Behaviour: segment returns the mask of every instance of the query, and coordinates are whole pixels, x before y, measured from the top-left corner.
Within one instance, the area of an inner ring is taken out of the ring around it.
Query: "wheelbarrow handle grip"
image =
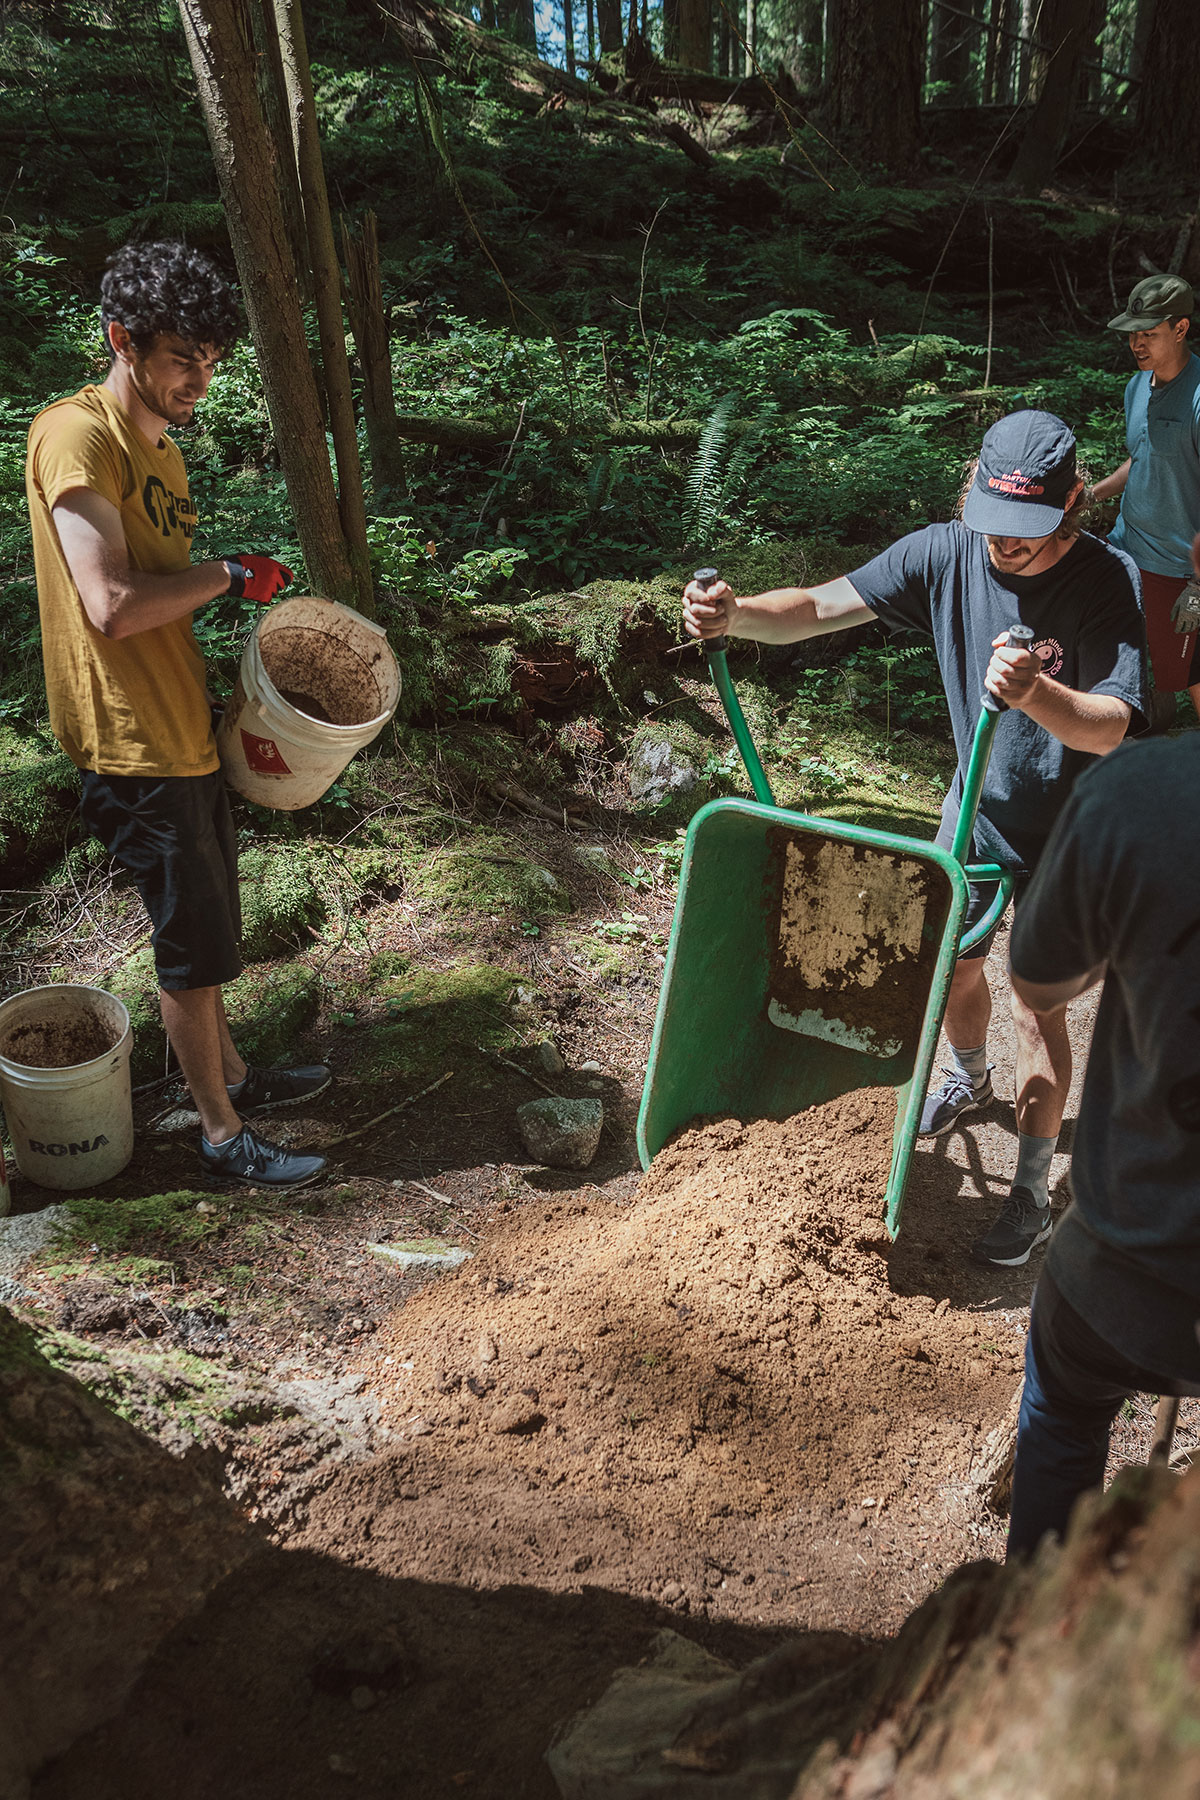
[[[1021,622],[1016,622],[1009,627],[1008,638],[1006,647],[1027,650],[1031,648],[1035,634],[1031,627]],[[1009,710],[1007,703],[993,695],[985,688],[982,698],[982,704],[989,712],[998,713]]]
[[[693,582],[707,592],[721,578],[715,568],[707,567],[694,571]],[[718,637],[702,640],[706,654],[724,653],[727,647],[727,639],[724,634]]]

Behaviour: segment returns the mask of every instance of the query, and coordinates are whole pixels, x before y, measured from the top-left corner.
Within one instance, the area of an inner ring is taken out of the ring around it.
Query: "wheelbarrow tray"
[[[701,1114],[780,1119],[863,1086],[892,1086],[898,1102],[886,1211],[888,1230],[895,1235],[911,1153],[955,961],[968,895],[968,878],[957,858],[936,844],[731,797],[710,803],[697,812],[687,832],[677,901],[638,1124],[638,1151],[644,1168],[673,1133]]]

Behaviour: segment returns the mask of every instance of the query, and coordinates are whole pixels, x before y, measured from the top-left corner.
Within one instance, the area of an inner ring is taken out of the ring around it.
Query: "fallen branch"
[[[516,782],[505,778],[498,778],[486,784],[488,791],[496,798],[511,805],[528,814],[551,821],[567,829],[571,828],[582,829],[580,821],[570,818],[566,806],[555,807],[531,795]]]
[[[522,1075],[548,1095],[556,1099],[561,1098],[560,1094],[512,1059],[506,1057],[498,1052],[488,1050],[482,1046],[478,1046],[484,1055],[493,1057],[497,1061],[504,1064]]]
[[[407,1109],[452,1078],[455,1071],[448,1071],[427,1087],[398,1104],[384,1111],[353,1131],[342,1134],[328,1141],[324,1147],[328,1149],[359,1137],[384,1120]]]

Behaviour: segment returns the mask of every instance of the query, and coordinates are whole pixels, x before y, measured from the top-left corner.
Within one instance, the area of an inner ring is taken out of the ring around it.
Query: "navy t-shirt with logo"
[[[1030,625],[1045,674],[1073,690],[1120,698],[1144,718],[1145,635],[1137,570],[1126,555],[1090,536],[1081,534],[1052,569],[1030,576],[1001,575],[991,566],[985,536],[957,522],[931,526],[902,539],[848,577],[856,592],[886,626],[912,629],[933,636],[960,764],[943,806],[944,827],[953,829],[995,639],[1017,621]],[[1096,757],[1067,747],[1023,712],[1013,709],[999,718],[975,831],[975,856],[1020,870],[1032,868],[1077,777]]]

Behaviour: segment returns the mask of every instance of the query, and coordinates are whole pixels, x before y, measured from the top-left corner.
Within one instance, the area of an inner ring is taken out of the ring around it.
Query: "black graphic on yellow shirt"
[[[194,531],[197,514],[197,508],[190,498],[172,493],[158,476],[150,475],[146,480],[142,493],[144,509],[150,521],[166,538],[178,530],[189,541]]]

